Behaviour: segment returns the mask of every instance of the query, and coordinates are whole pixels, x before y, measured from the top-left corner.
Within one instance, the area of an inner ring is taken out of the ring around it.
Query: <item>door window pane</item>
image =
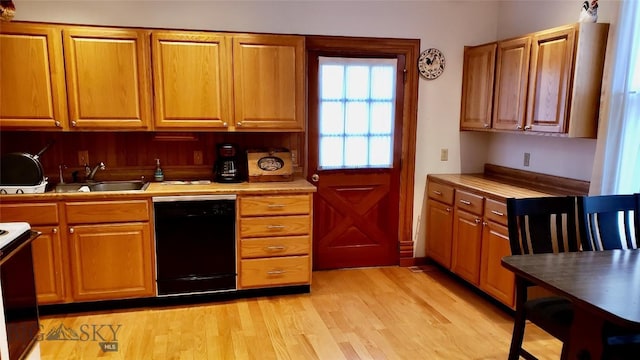
[[[319,169],[377,168],[391,168],[393,163],[393,139],[397,59],[372,59],[319,57],[320,94],[319,135]]]

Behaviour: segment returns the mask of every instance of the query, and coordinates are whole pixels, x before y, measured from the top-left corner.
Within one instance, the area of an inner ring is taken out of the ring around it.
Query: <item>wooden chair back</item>
[[[518,199],[514,198],[507,199],[507,210],[509,238],[511,250],[513,255],[524,254],[570,252],[579,251],[582,233],[577,220],[576,196],[563,196],[561,197],[549,197],[527,198]]]
[[[637,249],[640,241],[640,233],[639,208],[640,196],[636,195],[618,195],[584,196],[578,198],[578,206],[580,226],[585,230],[585,235],[582,239],[583,249],[597,251],[619,249]]]

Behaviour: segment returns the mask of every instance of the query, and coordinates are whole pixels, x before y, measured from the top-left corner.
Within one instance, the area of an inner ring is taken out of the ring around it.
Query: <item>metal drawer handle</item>
[[[269,246],[265,247],[266,250],[273,251],[281,251],[286,249],[286,247],[281,245],[276,245],[278,246]]]
[[[267,207],[270,208],[282,208],[286,206],[283,204],[268,204]]]
[[[491,210],[491,214],[492,213],[498,216],[502,216],[500,217],[504,216],[504,213],[494,210]]]
[[[267,228],[270,229],[283,229],[286,227],[283,225],[268,225]]]
[[[471,205],[471,202],[466,200],[460,200],[460,203],[467,205]]]
[[[281,275],[285,273],[287,271],[283,270],[272,270],[267,272],[268,275]]]
[[[434,194],[440,196],[444,194],[440,191],[434,190],[433,192]]]

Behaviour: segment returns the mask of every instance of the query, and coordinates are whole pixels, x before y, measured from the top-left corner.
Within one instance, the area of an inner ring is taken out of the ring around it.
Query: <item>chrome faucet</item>
[[[86,180],[91,181],[93,180],[95,175],[98,170],[105,170],[106,168],[106,164],[105,166],[104,162],[99,162],[93,169],[87,164],[84,165],[85,168]]]

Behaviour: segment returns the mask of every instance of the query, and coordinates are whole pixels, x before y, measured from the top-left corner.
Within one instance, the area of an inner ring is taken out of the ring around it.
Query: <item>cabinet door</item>
[[[259,130],[304,131],[305,104],[304,73],[304,37],[298,36],[272,35],[235,35],[233,42],[233,63],[235,114],[235,125],[238,130]]]
[[[448,205],[429,199],[427,205],[427,224],[426,255],[447,268],[451,268],[452,235],[453,215],[453,209]]]
[[[66,262],[65,252],[61,241],[59,228],[58,226],[50,227],[40,226],[31,229],[42,232],[40,236],[32,242],[32,254],[34,266],[35,282],[38,302],[40,305],[61,302],[65,300],[65,276],[64,265]]]
[[[153,248],[149,223],[125,223],[121,224],[95,225],[77,225],[69,228],[70,244],[70,256],[73,299],[77,301],[114,299],[123,298],[153,296],[155,292],[154,287],[154,277]]]
[[[227,43],[228,38],[221,34],[210,33],[180,32],[152,32],[154,83],[155,97],[155,127],[158,128],[225,129],[232,123],[232,99],[233,89],[231,80],[232,76],[231,59],[231,45]]]
[[[566,129],[566,120],[568,111],[569,91],[573,63],[575,28],[571,26],[534,34],[532,42],[529,82],[529,90],[527,102],[527,117],[525,129],[533,131],[563,133]]]
[[[496,51],[496,44],[493,43],[485,45],[465,48],[464,57],[461,113],[460,124],[460,129],[482,129],[491,127],[491,120],[494,76]]]
[[[150,98],[151,90],[149,78],[149,41],[148,31],[71,27],[64,30],[64,49],[71,127],[75,129],[148,129],[151,111]]]
[[[61,34],[60,28],[53,26],[5,23],[0,28],[0,88],[4,91],[0,91],[0,126],[4,129],[12,128],[21,129],[61,129],[66,126],[67,120],[66,94],[64,72],[64,65]]]
[[[501,262],[502,257],[511,255],[508,233],[507,227],[489,221],[484,223],[482,242],[482,256],[481,267],[480,288],[497,299],[501,302],[510,307],[514,307],[514,292],[515,276],[512,272],[502,267]]]
[[[493,119],[493,129],[516,130],[522,130],[525,122],[526,108],[526,99],[528,80],[531,37],[526,37],[505,41],[498,42],[494,96]]]
[[[468,281],[475,285],[479,285],[482,231],[482,219],[476,215],[456,209],[454,213],[453,238],[452,271]]]

